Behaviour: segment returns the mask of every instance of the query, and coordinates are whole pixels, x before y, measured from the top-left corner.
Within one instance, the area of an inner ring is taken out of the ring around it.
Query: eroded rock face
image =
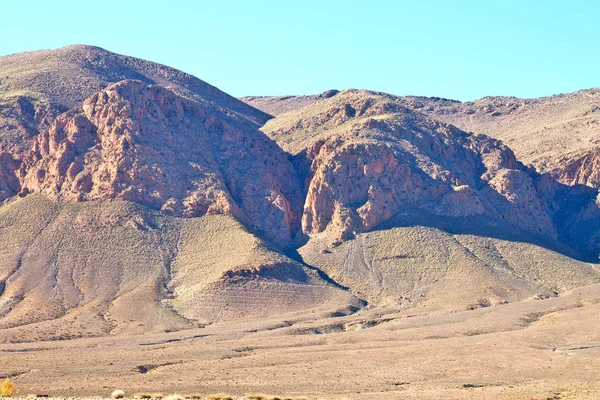
[[[19,161],[14,159],[12,155],[6,152],[0,152],[0,202],[15,195],[20,191],[20,183],[16,175],[16,171],[20,165]]]
[[[550,169],[549,173],[562,183],[570,186],[577,185],[584,185],[595,188],[600,188],[600,149],[597,148],[592,150],[570,154],[560,157],[554,168]]]
[[[302,230],[309,235],[330,230],[342,241],[355,233],[368,231],[402,211],[418,208],[440,215],[458,218],[481,215],[503,220],[523,230],[556,237],[556,231],[544,200],[538,194],[530,176],[508,148],[500,142],[483,135],[468,134],[450,125],[438,122],[404,107],[391,96],[360,91],[345,91],[328,100],[303,109],[300,121],[286,121],[287,114],[267,124],[265,131],[293,152],[305,154],[311,164],[302,223]]]
[[[285,155],[272,141],[258,131],[237,128],[213,117],[211,113],[159,86],[148,86],[139,81],[122,81],[103,90],[87,99],[82,106],[59,116],[49,130],[38,137],[20,169],[23,191],[43,194],[52,199],[71,202],[94,200],[124,199],[145,205],[172,215],[192,217],[210,214],[229,214],[238,218],[280,244],[289,243],[296,219],[293,208],[298,208],[299,185],[292,167]]]
[[[67,110],[60,107],[38,99],[23,96],[19,96],[4,98],[0,97],[0,151],[8,152],[17,158],[29,151],[31,146],[31,140],[41,132],[47,130],[57,116]]]

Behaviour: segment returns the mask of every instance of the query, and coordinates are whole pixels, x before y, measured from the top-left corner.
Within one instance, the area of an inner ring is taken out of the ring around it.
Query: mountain
[[[551,218],[534,187],[532,179],[508,147],[498,141],[482,135],[471,135],[408,109],[392,96],[366,91],[348,90],[328,99],[286,114],[268,122],[262,130],[293,155],[301,154],[311,162],[310,180],[303,218],[303,228],[306,233],[321,232],[333,224],[346,233],[370,230],[403,210],[412,207],[419,207],[440,215],[456,217],[487,215],[509,222],[526,231],[557,237]]]
[[[147,84],[159,85],[219,115],[220,119],[242,123],[251,126],[262,125],[270,116],[232,97],[191,75],[163,65],[127,56],[116,54],[95,46],[76,45],[54,50],[45,50],[0,57],[0,151],[6,149],[27,149],[23,139],[29,139],[48,128],[50,122],[60,113],[79,105],[88,97],[111,84],[124,80],[139,80]]]
[[[340,92],[332,89],[316,95],[294,96],[251,96],[241,97],[240,100],[257,108],[271,115],[276,116],[310,105],[318,101],[333,97]]]
[[[21,144],[19,150],[1,153],[0,188],[4,204],[0,209],[0,235],[3,245],[0,267],[0,325],[3,341],[16,341],[181,329],[225,319],[258,316],[322,308],[330,312],[360,307],[363,302],[330,282],[319,272],[280,253],[289,247],[297,226],[302,187],[286,154],[257,128],[258,124],[248,116],[263,114],[214,89],[206,98],[184,98],[163,87],[138,80],[123,80],[99,90],[48,123],[48,128]],[[66,52],[76,60],[85,59],[91,52],[107,53],[96,48],[78,47],[59,50],[48,57],[52,60]],[[99,65],[109,65],[98,75],[121,77],[111,61],[121,56],[110,55],[107,60],[97,59]],[[59,102],[65,87],[49,93],[41,92],[36,96]],[[34,69],[22,60],[17,63],[24,71]],[[251,111],[244,115],[230,107]]]
[[[574,249],[598,254],[597,242],[587,248],[565,228],[566,223],[580,227],[590,219],[597,221],[598,213],[594,194],[589,191],[576,192],[530,170],[518,161],[512,151],[501,142],[483,135],[470,134],[406,107],[404,100],[387,94],[357,90],[347,90],[329,98],[281,115],[267,122],[262,130],[290,153],[305,185],[306,197],[301,229],[309,237],[299,251],[305,262],[316,266],[373,304],[395,304],[426,299],[429,303],[455,305],[481,298],[492,304],[560,291],[599,278],[595,267],[569,258],[583,258]],[[530,255],[525,262],[512,254],[511,248]],[[584,221],[574,221],[572,216],[585,212],[589,214]],[[592,227],[588,232],[592,236],[598,231]],[[574,245],[569,250],[565,243]]]
[[[181,71],[89,46],[74,46],[56,50],[0,57],[0,99],[3,109],[0,119],[0,261],[0,342],[16,342],[96,336],[170,332],[227,321],[277,317],[293,319],[336,318],[368,309],[394,310],[422,306],[436,312],[455,311],[558,296],[573,288],[600,283],[600,270],[594,262],[600,253],[600,209],[595,188],[569,184],[523,163],[506,143],[480,133],[470,133],[444,121],[405,98],[364,90],[329,91],[315,97],[251,99],[281,113],[274,118]]]
[[[148,86],[140,81],[121,81],[91,96],[81,106],[59,116],[49,129],[35,139],[31,152],[23,160],[19,170],[23,193],[41,193],[52,199],[63,201],[78,201],[124,199],[179,216],[193,217],[209,214],[229,214],[248,223],[274,241],[286,245],[291,239],[295,222],[294,210],[298,208],[299,188],[295,173],[285,154],[271,141],[259,131],[228,124],[203,108],[159,86]]]
[[[597,134],[600,129],[600,89],[595,88],[571,93],[533,99],[525,99],[513,97],[487,97],[469,102],[463,102],[435,97],[398,96],[397,99],[404,102],[405,106],[430,116],[437,120],[448,123],[468,132],[482,133],[502,141],[514,151],[518,159],[528,165],[532,165],[538,172],[550,174],[561,183],[568,185],[585,185],[599,189],[598,151],[600,144]],[[241,99],[249,104],[273,115],[279,115],[322,100],[322,95],[311,96],[259,97],[246,97]]]
[[[435,97],[397,96],[384,94],[409,109],[475,134],[483,134],[500,140],[514,151],[516,158],[524,164],[531,173],[538,192],[547,202],[562,241],[586,254],[591,261],[597,259],[598,239],[595,225],[598,221],[596,199],[600,176],[598,156],[600,152],[596,138],[600,100],[598,89],[589,89],[573,93],[533,99],[520,99],[513,97],[488,97],[467,103]],[[312,96],[263,97],[247,98],[248,103],[267,110],[277,109],[276,103],[285,104],[285,110],[293,111],[307,104],[318,104],[325,101],[318,95]]]

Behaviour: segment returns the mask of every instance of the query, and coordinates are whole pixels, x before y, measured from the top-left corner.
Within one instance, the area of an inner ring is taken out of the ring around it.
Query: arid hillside
[[[600,89],[589,89],[576,92],[533,99],[524,99],[513,97],[487,97],[470,102],[462,102],[448,99],[411,96],[395,96],[407,107],[428,115],[437,120],[451,124],[467,132],[481,133],[501,140],[514,151],[518,159],[528,165],[532,165],[539,173],[549,173],[563,184],[570,185],[580,184],[598,188],[600,184],[598,161],[600,122]],[[295,110],[323,99],[323,94],[314,96],[256,97],[247,97],[240,99],[251,105],[273,115]]]
[[[222,320],[244,317],[262,317],[294,311],[322,308],[331,312],[360,307],[362,302],[320,278],[317,272],[271,250],[265,242],[250,233],[231,216],[217,215],[194,218],[175,218],[130,202],[118,201],[105,202],[93,201],[73,204],[53,202],[35,194],[25,198],[12,201],[0,208],[0,239],[3,244],[0,259],[1,288],[0,313],[0,341],[5,342],[63,339],[114,334],[136,334],[187,329]]]
[[[277,116],[303,107],[334,96],[340,92],[337,90],[329,90],[317,95],[293,96],[249,96],[240,98],[240,100],[248,104],[273,116]]]
[[[0,242],[0,342],[15,342],[180,331],[229,321],[288,316],[337,318],[371,310],[406,310],[421,306],[433,312],[454,312],[557,297],[575,288],[600,283],[600,271],[595,263],[600,253],[600,210],[595,187],[573,184],[525,165],[506,143],[481,133],[472,133],[440,120],[434,110],[416,103],[420,100],[361,90],[329,91],[317,96],[245,99],[279,115],[274,118],[181,71],[88,46],[74,46],[62,49],[0,57],[0,103]]]
[[[16,54],[0,58],[0,149],[22,150],[27,148],[26,141],[46,129],[58,114],[81,104],[88,97],[111,84],[124,80],[139,80],[149,85],[159,85],[207,109],[222,120],[232,120],[251,125],[260,125],[268,119],[268,115],[235,99],[203,81],[193,76],[167,66],[127,56],[116,54],[95,46],[75,45],[55,50],[46,50]]]
[[[482,135],[469,134],[406,107],[403,99],[376,92],[347,90],[330,98],[279,116],[266,124],[262,130],[291,154],[305,185],[306,196],[302,224],[305,240],[299,251],[306,263],[316,266],[371,304],[395,304],[422,302],[453,308],[476,304],[478,298],[484,304],[497,304],[538,295],[544,297],[598,278],[596,268],[574,260],[579,250],[589,255],[597,252],[596,238],[582,244],[580,235],[586,228],[591,237],[597,230],[588,226],[590,219],[598,220],[594,193],[564,186],[532,171],[519,162],[511,150],[501,142]],[[524,259],[516,257],[514,252],[529,255]]]

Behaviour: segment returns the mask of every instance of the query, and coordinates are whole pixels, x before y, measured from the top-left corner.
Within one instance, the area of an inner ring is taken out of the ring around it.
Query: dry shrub
[[[152,397],[152,395],[148,393],[137,393],[133,394],[132,398],[137,399],[151,399]]]
[[[15,384],[7,378],[1,383],[0,388],[0,397],[11,397],[17,392],[17,388]]]
[[[198,400],[204,399],[204,397],[202,394],[196,393],[192,393],[190,394],[186,394],[183,396],[185,399],[189,399]]]
[[[222,393],[217,393],[215,394],[211,394],[207,396],[207,399],[210,400],[233,400],[233,397],[229,395]]]
[[[245,397],[245,399],[250,400],[282,400],[282,398],[278,396],[263,394],[255,394],[253,395],[249,395]]]
[[[171,394],[164,398],[164,400],[184,400],[186,399],[182,396],[177,394]]]
[[[121,399],[125,397],[125,392],[122,390],[116,390],[112,392],[111,397],[111,398],[116,399]]]

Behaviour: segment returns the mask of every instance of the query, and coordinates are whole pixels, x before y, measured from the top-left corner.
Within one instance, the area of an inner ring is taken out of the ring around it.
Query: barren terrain
[[[14,344],[5,344],[0,351],[3,367],[25,393],[47,393],[53,395],[108,395],[114,389],[121,388],[127,392],[228,393],[235,395],[261,393],[329,399],[562,399],[597,399],[600,395],[600,319],[600,287],[596,285],[573,290],[557,298],[528,300],[523,302],[449,313],[426,307],[409,309],[387,308],[373,310],[365,309],[351,316],[333,316],[320,313],[293,313],[273,318],[220,323],[205,327],[170,333]]]
[[[168,67],[90,46],[72,46],[60,49],[0,57],[0,377],[10,377],[24,394],[33,393],[60,396],[107,396],[117,388],[133,393],[228,393],[238,397],[253,393],[325,399],[600,399],[600,149],[598,145],[598,90],[591,90],[539,99],[487,98],[468,103],[436,98],[402,97],[365,90],[331,90],[315,96],[247,97],[240,101],[194,77]]]

